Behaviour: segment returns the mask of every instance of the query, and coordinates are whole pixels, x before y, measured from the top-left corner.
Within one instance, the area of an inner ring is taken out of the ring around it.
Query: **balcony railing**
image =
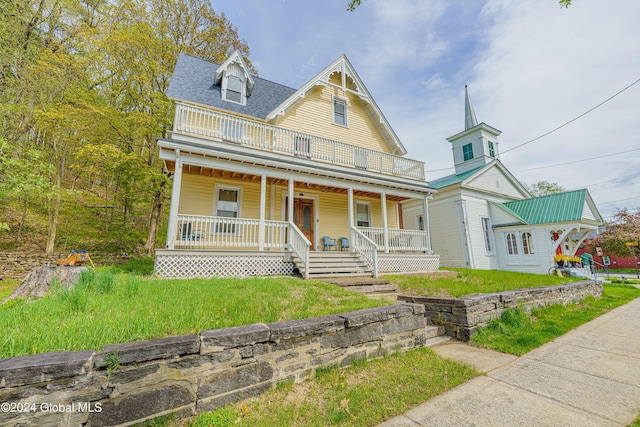
[[[404,229],[387,229],[388,240],[387,245],[387,251],[392,252],[406,251],[409,252],[428,252],[427,239],[427,234],[425,231]],[[366,227],[358,227],[358,230],[374,242],[378,246],[379,250],[385,250],[384,228]]]
[[[238,144],[315,160],[369,170],[386,174],[420,180],[424,180],[424,163],[419,161],[398,156],[294,131],[189,105],[177,103],[174,127],[174,132],[197,135],[233,142]]]

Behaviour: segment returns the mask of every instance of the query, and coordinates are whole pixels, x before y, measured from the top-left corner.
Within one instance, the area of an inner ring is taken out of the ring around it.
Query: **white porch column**
[[[293,206],[294,200],[294,181],[291,177],[288,182],[288,194],[287,213],[287,217],[289,222],[294,223],[294,210]],[[293,241],[292,240],[292,231],[289,227],[289,242]]]
[[[180,151],[176,149],[175,154],[176,157],[170,206],[170,211],[168,223],[167,241],[166,245],[168,249],[174,249],[178,230],[177,231],[178,222],[177,218],[179,206],[181,188],[182,172],[182,161],[180,158]]]
[[[354,209],[353,192],[353,188],[349,187],[348,190],[348,219],[349,227],[353,227],[354,225]]]
[[[431,248],[430,225],[429,217],[428,212],[428,195],[425,195],[423,199],[423,219],[424,231],[426,232],[425,243],[426,247],[429,251],[433,250]]]
[[[383,229],[384,252],[389,254],[389,246],[388,223],[387,211],[386,200],[386,193],[382,191],[381,196],[381,207],[382,211]]]
[[[259,218],[258,241],[258,247],[259,251],[264,251],[265,235],[265,221],[266,199],[266,190],[267,178],[265,173],[261,177],[260,202],[260,214]]]

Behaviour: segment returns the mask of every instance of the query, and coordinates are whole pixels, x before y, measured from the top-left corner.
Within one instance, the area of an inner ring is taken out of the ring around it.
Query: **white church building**
[[[437,190],[429,204],[426,218],[422,206],[407,201],[402,207],[406,227],[422,228],[426,223],[430,230],[432,250],[440,256],[440,264],[445,267],[462,267],[480,269],[495,269],[546,274],[554,265],[554,254],[573,256],[583,240],[604,222],[586,188],[534,198],[500,161],[498,136],[502,132],[491,126],[478,121],[465,86],[465,130],[446,139],[451,143],[455,173],[429,182],[429,187]]]

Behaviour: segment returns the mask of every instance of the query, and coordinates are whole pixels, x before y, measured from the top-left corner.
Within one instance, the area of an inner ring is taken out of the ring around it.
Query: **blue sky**
[[[542,180],[556,182],[568,189],[588,188],[605,218],[620,207],[640,208],[640,82],[597,109],[548,136],[511,151],[504,152],[541,135],[579,116],[640,78],[640,0],[575,0],[569,9],[562,9],[555,0],[367,0],[353,13],[346,11],[348,0],[212,0],[213,8],[225,14],[252,48],[250,57],[262,77],[297,89],[344,52],[347,56],[409,152],[406,156],[426,162],[427,178],[431,180],[453,172],[450,144],[445,139],[464,129],[464,84],[468,84],[478,120],[503,131],[498,141],[502,161],[519,180],[529,184]],[[608,155],[599,159],[556,166],[552,165]]]

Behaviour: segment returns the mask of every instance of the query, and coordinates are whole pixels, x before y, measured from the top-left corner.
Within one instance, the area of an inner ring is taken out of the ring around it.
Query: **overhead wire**
[[[561,129],[571,123],[577,120],[608,102],[627,90],[639,82],[640,82],[640,78],[600,103],[581,114],[576,117],[553,129],[537,137],[508,149],[501,152],[501,154],[504,154],[526,145],[527,145],[553,133]]]

